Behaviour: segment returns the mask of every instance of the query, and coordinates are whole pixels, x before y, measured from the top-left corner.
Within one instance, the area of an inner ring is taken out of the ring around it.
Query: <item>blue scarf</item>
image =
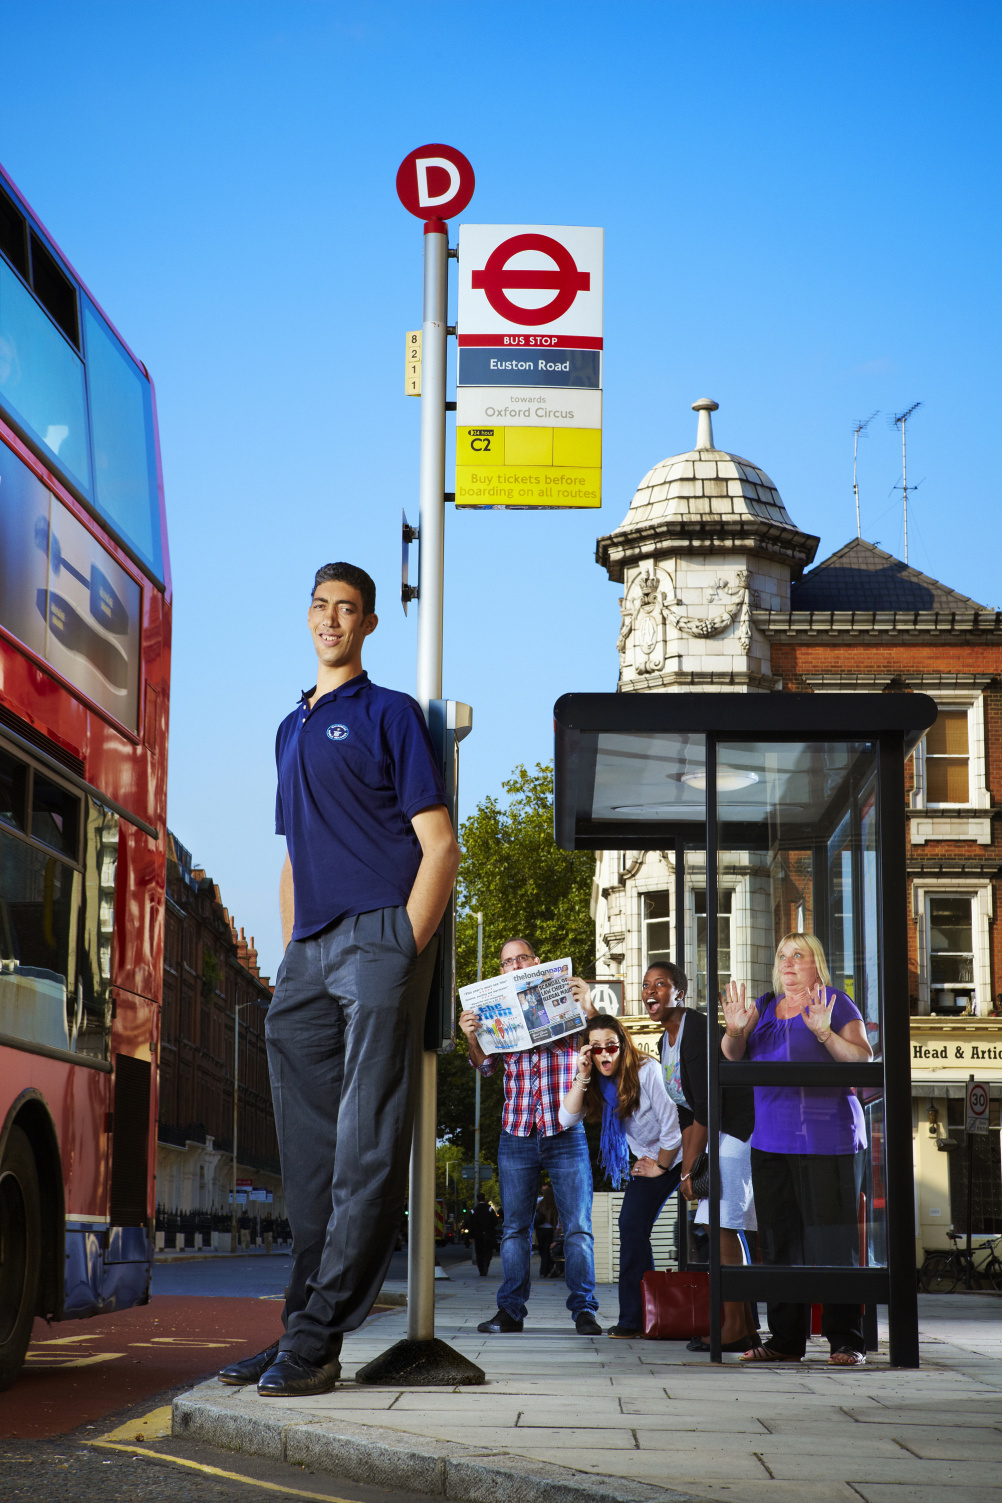
[[[598,1073],[598,1085],[603,1098],[599,1161],[615,1189],[621,1188],[629,1179],[629,1152],[624,1127],[618,1112],[618,1089],[614,1078],[606,1077]]]

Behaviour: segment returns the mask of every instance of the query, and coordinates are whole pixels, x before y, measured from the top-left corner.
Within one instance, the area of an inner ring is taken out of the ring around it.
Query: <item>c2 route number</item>
[[[473,451],[484,453],[491,451],[491,441],[494,435],[494,430],[488,430],[475,432],[470,434],[470,446]]]

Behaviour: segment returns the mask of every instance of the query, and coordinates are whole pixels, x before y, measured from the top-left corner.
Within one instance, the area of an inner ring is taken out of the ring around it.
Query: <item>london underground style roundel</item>
[[[469,160],[456,149],[440,143],[434,143],[415,149],[406,156],[397,171],[396,188],[399,199],[408,212],[425,221],[437,218],[447,219],[461,213],[469,203],[475,190],[475,175]]]

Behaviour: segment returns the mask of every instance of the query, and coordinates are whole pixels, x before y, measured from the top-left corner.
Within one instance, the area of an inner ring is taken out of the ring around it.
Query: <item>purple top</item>
[[[867,1146],[863,1112],[853,1088],[791,1086],[755,1087],[755,1125],[750,1145],[766,1152],[793,1154],[849,1154]],[[801,1014],[785,1020],[775,1017],[778,998],[768,993],[755,1002],[760,1016],[748,1040],[746,1058],[758,1062],[788,1061],[832,1063],[828,1051],[807,1026]],[[830,1027],[840,1033],[852,1019],[861,1019],[860,1011],[847,995],[831,987],[826,988],[826,1003],[835,997]]]

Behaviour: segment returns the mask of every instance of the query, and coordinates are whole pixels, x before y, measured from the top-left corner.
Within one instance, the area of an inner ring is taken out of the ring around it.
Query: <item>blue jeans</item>
[[[643,1330],[642,1285],[643,1274],[655,1268],[651,1239],[653,1226],[665,1203],[679,1185],[681,1162],[661,1176],[633,1176],[627,1185],[618,1220],[620,1239],[619,1307],[619,1325],[628,1330],[639,1331]]]
[[[536,1132],[523,1138],[502,1131],[499,1144],[498,1165],[504,1220],[501,1238],[502,1283],[497,1296],[498,1307],[518,1321],[524,1318],[531,1287],[530,1272],[531,1233],[542,1169],[548,1171],[564,1233],[565,1277],[569,1292],[566,1303],[574,1318],[586,1311],[597,1311],[591,1215],[593,1180],[584,1126],[580,1124],[550,1137]]]

